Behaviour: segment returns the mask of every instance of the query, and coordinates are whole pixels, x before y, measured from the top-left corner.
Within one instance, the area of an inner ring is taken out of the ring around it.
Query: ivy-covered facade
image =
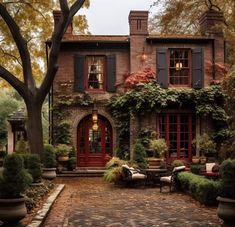
[[[209,134],[219,143],[226,135],[226,115],[223,109],[223,96],[220,87],[217,83],[223,79],[223,75],[217,70],[217,65],[224,64],[224,42],[222,28],[214,26],[223,24],[223,17],[219,11],[210,10],[201,15],[200,20],[201,35],[195,36],[174,34],[170,35],[148,34],[148,11],[131,11],[129,16],[130,35],[123,36],[73,35],[72,24],[64,35],[59,58],[59,69],[53,85],[50,101],[51,105],[51,139],[53,143],[64,143],[73,144],[77,152],[77,167],[96,167],[103,166],[113,155],[118,155],[124,158],[133,158],[133,146],[137,140],[141,131],[146,130],[156,131],[156,137],[164,138],[168,146],[166,157],[167,162],[171,162],[176,159],[190,160],[198,151],[192,147],[192,142],[195,137],[205,132]],[[146,67],[155,72],[146,80]],[[54,16],[56,22],[59,15],[58,11]]]

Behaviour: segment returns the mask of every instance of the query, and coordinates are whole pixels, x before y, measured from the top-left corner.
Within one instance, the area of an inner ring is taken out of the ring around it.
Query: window
[[[169,151],[168,149],[167,158],[173,159],[186,158],[186,159],[191,158],[192,152],[192,141],[195,135],[195,118],[193,115],[189,114],[182,114],[180,113],[176,114],[166,113],[168,114],[163,114],[159,116],[159,127],[160,137],[165,139],[168,145]]]
[[[92,90],[103,90],[104,88],[104,61],[106,59],[102,56],[87,56],[87,89]]]
[[[181,85],[188,86],[191,84],[190,77],[191,72],[190,71],[190,61],[191,57],[190,55],[191,53],[189,49],[170,49],[169,52],[170,59],[169,70],[169,83],[172,85]]]

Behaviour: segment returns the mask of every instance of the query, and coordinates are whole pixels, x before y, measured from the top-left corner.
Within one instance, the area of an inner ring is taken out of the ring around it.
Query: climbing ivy
[[[193,89],[176,89],[172,88],[166,89],[161,88],[156,82],[145,84],[143,84],[134,88],[123,94],[116,95],[108,102],[107,107],[116,121],[116,124],[120,132],[119,137],[121,139],[129,133],[129,125],[130,117],[136,114],[144,114],[150,112],[158,113],[165,109],[180,108],[189,108],[194,111],[200,116],[205,116],[209,117],[213,120],[216,130],[216,132],[214,136],[215,140],[219,141],[223,139],[226,135],[225,129],[227,124],[227,115],[224,109],[224,100],[225,96],[222,91],[220,85],[213,85],[199,90]]]

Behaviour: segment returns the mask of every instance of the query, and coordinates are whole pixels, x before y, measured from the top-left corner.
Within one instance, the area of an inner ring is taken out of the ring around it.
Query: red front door
[[[110,124],[106,118],[99,116],[98,119],[98,130],[94,131],[92,128],[92,124],[91,115],[89,115],[81,121],[78,127],[78,140],[77,145],[78,145],[77,149],[78,153],[77,158],[78,167],[100,167],[105,166],[108,159],[107,157],[112,156],[112,129]]]

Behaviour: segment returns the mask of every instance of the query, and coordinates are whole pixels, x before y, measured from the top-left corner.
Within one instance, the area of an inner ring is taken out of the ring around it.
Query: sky
[[[154,0],[90,0],[90,5],[89,9],[84,9],[80,10],[80,14],[85,14],[87,18],[89,27],[89,31],[94,35],[125,35],[129,34],[129,30],[128,17],[130,10],[149,10],[150,6],[153,4]]]

